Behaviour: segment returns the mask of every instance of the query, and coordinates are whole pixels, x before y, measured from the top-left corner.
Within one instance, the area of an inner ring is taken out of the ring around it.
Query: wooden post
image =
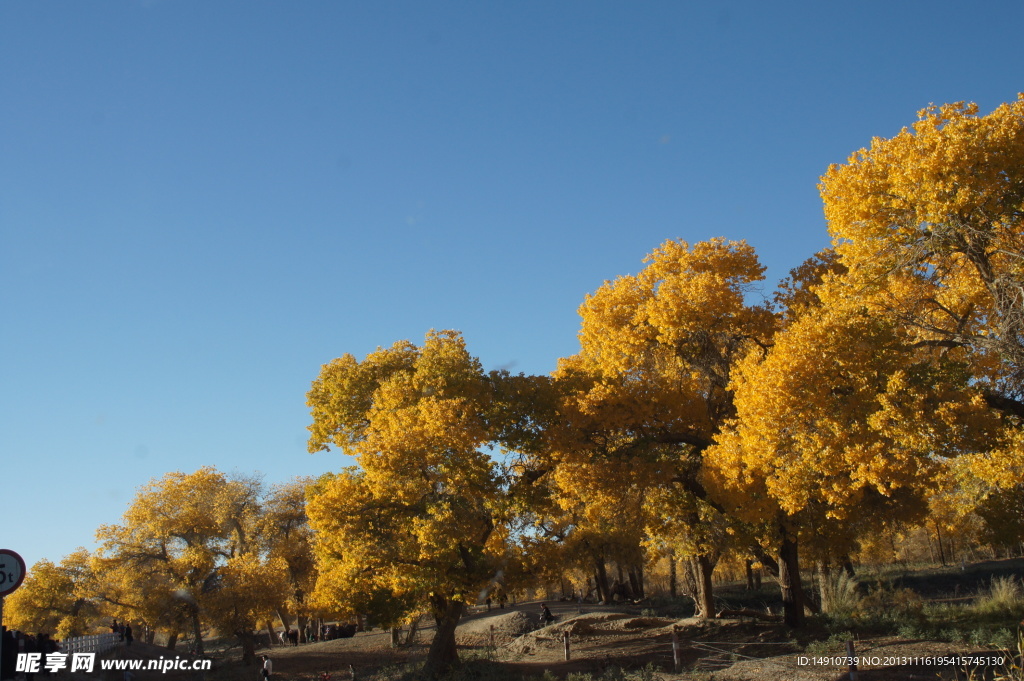
[[[675,674],[681,673],[681,648],[679,638],[679,626],[674,624],[672,634],[673,666]]]
[[[849,669],[849,677],[850,681],[857,681],[858,678],[854,644],[853,640],[848,640],[846,646]]]
[[[489,628],[489,647],[493,649],[495,647],[494,636],[494,626],[492,623]]]
[[[570,661],[571,658],[570,653],[570,634],[568,630],[563,631],[565,661]]]

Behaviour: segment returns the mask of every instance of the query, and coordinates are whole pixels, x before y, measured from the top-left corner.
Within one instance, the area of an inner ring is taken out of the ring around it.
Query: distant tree
[[[301,639],[305,641],[305,625],[311,611],[308,599],[315,585],[316,573],[312,547],[313,535],[306,513],[306,493],[313,480],[308,477],[272,487],[263,504],[261,534],[263,549],[269,557],[280,560],[287,570],[287,598],[276,607],[283,626],[290,629],[292,616],[297,617],[297,626]]]
[[[98,558],[112,562],[118,569],[149,577],[149,584],[168,588],[184,612],[199,655],[204,654],[203,625],[215,625],[238,636],[246,664],[254,660],[254,634],[258,621],[268,618],[275,606],[287,599],[285,566],[281,560],[267,559],[261,546],[261,484],[255,479],[229,479],[211,466],[189,474],[172,472],[142,488],[124,515],[124,524],[100,527],[98,538],[103,542]],[[131,578],[120,586],[145,586]]]
[[[90,579],[89,553],[82,547],[56,564],[44,559],[32,566],[20,588],[4,599],[4,620],[10,629],[34,633],[39,632],[48,633],[60,639],[87,634],[97,612],[95,604],[89,597],[87,586]]]

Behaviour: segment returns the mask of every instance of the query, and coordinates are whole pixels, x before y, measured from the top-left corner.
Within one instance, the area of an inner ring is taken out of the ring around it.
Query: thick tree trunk
[[[426,678],[431,679],[437,679],[454,666],[458,661],[455,633],[456,628],[463,613],[464,605],[461,601],[451,599],[441,596],[431,596],[431,605],[437,628],[429,649],[423,671]]]
[[[177,641],[179,637],[179,632],[174,631],[169,634],[166,646],[167,649],[172,651],[175,649]]]
[[[798,547],[796,539],[783,530],[778,562],[779,573],[778,578],[782,593],[784,613],[784,620],[787,625],[794,628],[802,627],[804,623],[804,611],[805,599],[800,576],[798,557]]]
[[[715,616],[712,576],[716,561],[708,554],[689,557],[688,563],[694,582],[694,592],[692,596],[695,602],[695,617],[711,619]]]
[[[265,626],[267,633],[268,646],[272,647],[280,641],[275,640],[276,637],[274,627],[272,620],[270,620],[265,623]]]
[[[624,598],[632,598],[632,592],[624,574],[623,568],[621,563],[616,562],[617,573],[617,577],[613,591],[613,597],[617,593]]]
[[[242,651],[242,664],[246,666],[250,666],[254,664],[256,659],[255,648],[255,632],[248,630],[243,631],[237,631],[236,635],[239,641]]]
[[[753,563],[752,559],[746,559],[745,562],[746,586],[746,590],[754,590]]]
[[[308,643],[309,641],[306,635],[306,631],[309,620],[307,616],[303,615],[299,615],[297,618],[297,624],[299,635],[299,641],[303,643]]]
[[[600,602],[611,603],[611,593],[608,581],[608,577],[603,557],[595,560],[595,579]]]
[[[291,629],[291,624],[292,618],[286,607],[282,606],[276,610],[279,619],[281,622],[285,635],[285,643],[287,646],[288,640],[288,633]]]
[[[635,571],[631,569],[628,572],[629,586],[633,599],[642,598],[642,590]]]

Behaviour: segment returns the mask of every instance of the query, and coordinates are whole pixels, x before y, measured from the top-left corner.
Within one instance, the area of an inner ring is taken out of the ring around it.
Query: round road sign
[[[0,549],[0,597],[6,596],[18,588],[24,580],[26,573],[26,566],[24,561],[20,555],[12,550],[4,549]]]

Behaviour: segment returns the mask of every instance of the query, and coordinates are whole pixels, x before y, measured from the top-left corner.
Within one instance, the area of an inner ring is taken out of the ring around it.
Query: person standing
[[[261,679],[269,680],[271,676],[272,672],[272,662],[268,655],[262,655],[263,664],[259,674]]]

